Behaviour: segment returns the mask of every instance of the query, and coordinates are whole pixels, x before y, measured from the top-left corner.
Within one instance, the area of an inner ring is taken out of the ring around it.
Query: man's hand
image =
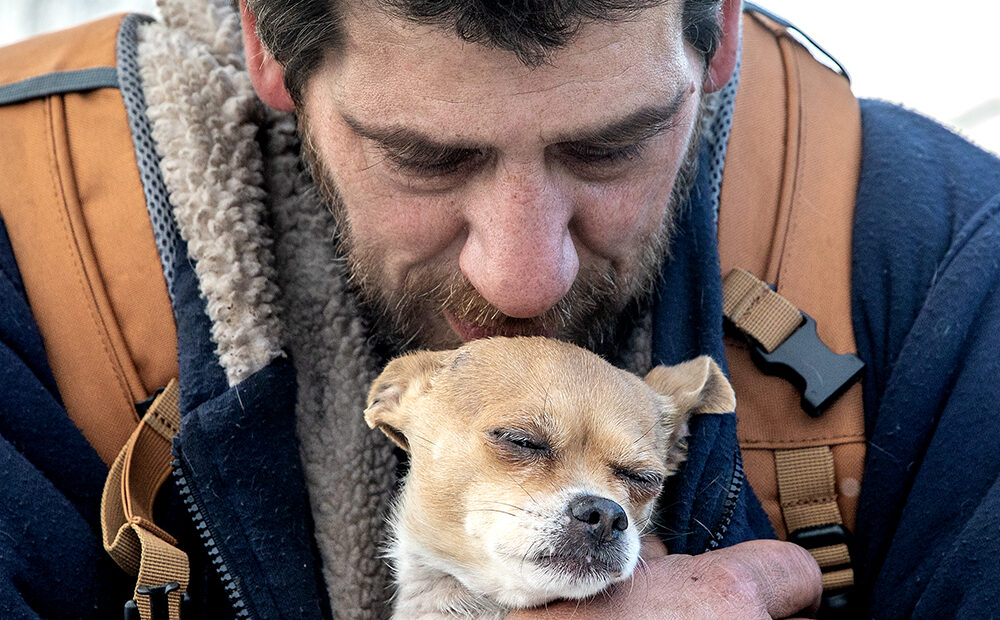
[[[643,540],[643,557],[632,578],[589,600],[565,602],[542,608],[520,611],[507,616],[508,620],[665,619],[707,619],[730,618],[753,619],[787,618],[797,613],[813,614],[818,608],[822,591],[820,570],[808,552],[794,544],[767,540],[752,541],[696,556],[667,555],[659,541]]]

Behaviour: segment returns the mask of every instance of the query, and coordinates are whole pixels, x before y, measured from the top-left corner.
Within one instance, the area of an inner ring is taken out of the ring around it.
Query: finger
[[[754,554],[745,556],[750,565],[746,567],[750,570],[759,589],[759,595],[765,606],[767,613],[773,618],[786,618],[794,614],[818,610],[822,594],[822,582],[820,569],[812,556],[803,548],[793,544],[779,541],[754,541],[730,547],[735,551],[744,546],[754,545]]]

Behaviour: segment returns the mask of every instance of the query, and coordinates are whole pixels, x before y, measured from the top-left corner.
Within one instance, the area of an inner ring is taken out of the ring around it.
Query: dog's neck
[[[416,545],[403,533],[397,532],[394,544],[389,554],[395,567],[398,586],[393,618],[419,618],[429,620],[437,619],[474,618],[484,620],[500,620],[508,614],[510,609],[499,605],[485,596],[475,593],[466,587],[455,577],[441,567],[434,557]]]

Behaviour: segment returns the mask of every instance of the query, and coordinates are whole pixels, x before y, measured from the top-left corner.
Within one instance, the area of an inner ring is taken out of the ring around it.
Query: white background
[[[903,104],[946,123],[984,147],[1000,154],[1000,0],[951,0],[947,2],[917,2],[913,0],[761,0],[757,3],[788,19],[839,60],[849,71],[855,93],[863,97],[876,97]],[[134,11],[155,14],[154,0],[0,0],[0,45],[20,39],[32,33],[62,28],[94,17],[120,11]]]
[[[788,19],[834,56],[850,73],[854,92],[859,96],[886,99],[922,112],[956,128],[965,136],[996,153],[1000,153],[1000,0],[952,0],[945,2],[921,2],[910,0],[760,0],[758,4]]]

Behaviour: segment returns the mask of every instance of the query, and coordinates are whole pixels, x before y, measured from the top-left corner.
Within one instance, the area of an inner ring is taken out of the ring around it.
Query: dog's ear
[[[419,351],[393,359],[373,383],[368,394],[364,419],[371,429],[377,428],[403,449],[409,451],[409,443],[406,436],[410,420],[404,400],[427,389],[433,376],[442,368],[450,352]]]
[[[687,362],[672,366],[659,366],[651,370],[643,380],[657,392],[670,399],[674,407],[665,407],[661,414],[666,452],[665,461],[668,475],[672,474],[685,459],[687,450],[686,439],[689,431],[688,422],[693,414],[727,413],[735,409],[735,395],[728,381],[718,366],[710,356],[701,356]]]
[[[710,356],[704,355],[692,360],[672,366],[659,366],[651,370],[643,380],[657,392],[671,398],[679,410],[689,414],[726,413],[735,410],[735,394],[727,379],[719,367]]]

